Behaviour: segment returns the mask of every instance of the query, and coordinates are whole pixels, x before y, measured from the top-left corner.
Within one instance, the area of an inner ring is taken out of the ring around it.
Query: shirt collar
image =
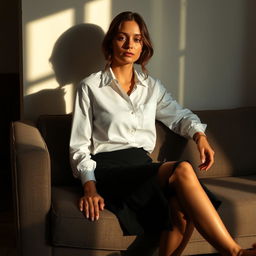
[[[117,81],[117,80],[111,67],[109,67],[109,68],[102,72],[102,76],[100,85],[101,87],[109,85],[114,81],[118,82]],[[141,85],[146,87],[148,86],[146,81],[147,79],[145,78],[147,78],[145,74],[141,72],[139,72],[135,69],[134,68],[135,80],[135,84],[137,85]]]

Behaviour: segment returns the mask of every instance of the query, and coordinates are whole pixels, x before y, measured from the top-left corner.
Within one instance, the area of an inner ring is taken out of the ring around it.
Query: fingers
[[[86,217],[87,218],[88,218],[92,221],[100,219],[99,218],[99,211],[104,209],[104,200],[102,197],[98,196],[93,197],[87,196],[89,197],[85,196],[81,198],[79,202],[79,207],[80,211],[83,211]]]
[[[210,169],[214,162],[214,151],[210,149],[204,149],[204,148],[200,150],[200,154],[201,164],[199,166],[200,170],[204,170],[206,171]]]
[[[86,201],[84,197],[82,197],[81,199],[80,197],[79,204],[79,208],[82,213],[83,210],[85,215],[87,219],[88,217],[89,219],[89,205],[87,201]]]
[[[95,217],[94,206],[93,201],[91,197],[88,198],[89,208],[89,217],[93,222]]]
[[[98,220],[99,218],[99,201],[98,200],[94,200],[93,202],[94,208],[94,214],[93,221],[95,216],[95,220]]]
[[[105,204],[104,203],[104,199],[102,198],[100,198],[99,203],[100,209],[101,211],[104,210]]]
[[[204,170],[206,171],[210,169],[214,162],[214,160],[213,153],[209,153],[211,154],[207,154],[205,160],[206,158],[205,162],[200,165],[200,170]]]
[[[206,158],[204,148],[200,150],[200,155],[201,163],[204,164],[206,160]]]
[[[215,155],[214,151],[211,151],[211,154],[209,156],[209,164],[207,170],[211,168],[211,167],[214,163],[214,153]]]

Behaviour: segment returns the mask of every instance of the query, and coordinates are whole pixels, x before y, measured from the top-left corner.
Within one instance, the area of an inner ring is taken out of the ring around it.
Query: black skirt
[[[157,180],[157,172],[162,163],[153,163],[146,151],[141,148],[132,148],[128,149],[109,152],[99,153],[91,157],[98,164],[95,170],[96,184],[98,192],[105,200],[105,207],[116,215],[123,231],[124,235],[139,235],[148,232],[159,232],[172,229],[172,222],[168,200],[169,194],[175,192],[161,188]],[[205,191],[216,209],[220,205],[220,201],[201,183]],[[175,166],[176,167],[180,162],[177,162]]]

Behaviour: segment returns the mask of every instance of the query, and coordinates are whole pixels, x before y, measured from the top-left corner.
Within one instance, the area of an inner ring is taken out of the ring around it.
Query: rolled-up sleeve
[[[192,139],[195,133],[200,132],[204,133],[206,129],[207,124],[202,124],[199,118],[193,112],[186,108],[182,108],[177,102],[177,101],[172,98],[171,95],[161,83],[158,79],[157,82],[158,94],[156,114],[156,119],[163,123],[173,131],[178,134],[187,138],[191,138]]]
[[[96,167],[96,162],[91,159],[90,149],[91,145],[92,129],[92,112],[89,95],[88,94],[88,88],[85,83],[81,83],[78,88],[74,108],[72,126],[71,132],[70,145],[70,161],[74,177],[80,179],[83,186],[85,182],[91,180],[95,180],[94,171]]]

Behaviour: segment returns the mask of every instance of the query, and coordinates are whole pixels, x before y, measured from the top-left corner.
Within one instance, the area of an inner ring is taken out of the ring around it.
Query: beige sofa
[[[123,236],[116,217],[110,212],[105,209],[98,222],[87,221],[77,207],[77,199],[82,194],[80,182],[73,179],[69,165],[68,146],[71,122],[71,115],[61,115],[59,116],[41,116],[36,125],[26,122],[19,121],[12,124],[11,133],[13,173],[13,184],[19,253],[24,256],[84,256],[151,255],[157,246],[157,236],[129,237]],[[256,241],[256,136],[256,107],[225,110],[208,110],[196,112],[203,121],[208,124],[207,136],[216,153],[216,163],[209,172],[197,172],[209,189],[215,193],[222,201],[219,213],[233,236],[243,247],[250,247],[252,243]],[[152,156],[155,161],[165,160],[188,159],[193,163],[195,167],[199,164],[199,157],[195,143],[184,139],[157,123],[157,131],[158,135],[157,144]],[[184,253],[185,255],[202,254],[214,252],[213,248],[195,231]]]

